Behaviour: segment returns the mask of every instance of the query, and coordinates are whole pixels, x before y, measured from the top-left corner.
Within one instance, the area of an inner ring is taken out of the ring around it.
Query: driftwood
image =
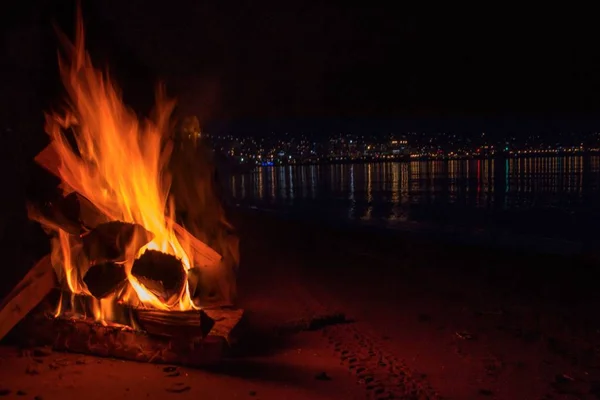
[[[134,261],[131,273],[144,287],[166,303],[168,305],[173,305],[179,298],[187,281],[187,275],[181,261],[176,257],[159,251],[151,250],[146,250],[139,258]]]
[[[50,261],[49,255],[41,259],[28,273],[0,304],[0,340],[35,307],[42,301],[57,284],[55,274]]]

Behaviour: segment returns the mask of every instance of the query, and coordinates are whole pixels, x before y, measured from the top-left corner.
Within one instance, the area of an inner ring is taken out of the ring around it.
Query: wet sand
[[[28,398],[133,398],[197,397],[208,398],[314,399],[393,398],[510,399],[594,399],[600,397],[600,348],[597,285],[593,277],[594,263],[589,260],[528,254],[475,247],[442,245],[400,234],[335,230],[312,222],[292,223],[262,214],[237,211],[232,217],[241,234],[242,260],[239,277],[240,305],[247,310],[247,328],[242,341],[230,359],[211,372],[178,368],[180,375],[170,378],[161,366],[54,353],[37,361],[5,345],[0,353],[0,387],[11,399],[23,390]],[[300,322],[318,315],[330,315],[342,310],[354,322],[326,326],[314,331],[302,331]],[[36,376],[26,372],[34,363],[39,370]]]

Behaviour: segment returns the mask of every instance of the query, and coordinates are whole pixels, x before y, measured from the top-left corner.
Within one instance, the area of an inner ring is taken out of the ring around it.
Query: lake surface
[[[581,242],[591,246],[600,239],[600,156],[562,156],[558,157],[475,160],[421,161],[339,165],[262,167],[250,173],[227,178],[227,187],[231,201],[241,206],[271,210],[302,218],[310,218],[332,223],[350,223],[397,229],[482,233],[506,236],[525,235]]]

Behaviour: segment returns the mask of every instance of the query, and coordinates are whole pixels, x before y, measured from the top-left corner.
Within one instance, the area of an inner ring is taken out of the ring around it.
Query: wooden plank
[[[57,285],[55,273],[52,267],[49,254],[38,262],[0,304],[0,340],[20,321],[48,295],[51,291]]]

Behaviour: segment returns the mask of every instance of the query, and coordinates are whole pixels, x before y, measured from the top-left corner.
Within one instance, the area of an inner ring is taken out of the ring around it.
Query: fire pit
[[[41,260],[0,305],[0,340],[18,323],[21,335],[35,343],[52,345],[56,349],[138,360],[199,366],[217,361],[225,344],[232,340],[231,332],[242,316],[242,310],[233,307],[225,286],[233,284],[231,270],[237,266],[237,256],[225,257],[194,236],[179,223],[178,212],[191,210],[176,210],[169,165],[173,146],[168,134],[170,117],[174,104],[159,91],[153,120],[142,122],[124,105],[118,92],[106,75],[94,68],[84,48],[82,19],[79,13],[75,44],[65,41],[68,58],[59,60],[61,75],[68,94],[68,105],[64,112],[46,115],[46,128],[52,142],[36,158],[37,162],[60,179],[63,196],[42,206],[29,206],[29,216],[40,223],[51,236],[52,252]],[[236,247],[227,254],[237,253],[237,240],[222,234],[222,227],[214,240],[220,249]],[[206,191],[198,190],[199,196],[206,195]],[[198,196],[197,203],[207,203]]]

